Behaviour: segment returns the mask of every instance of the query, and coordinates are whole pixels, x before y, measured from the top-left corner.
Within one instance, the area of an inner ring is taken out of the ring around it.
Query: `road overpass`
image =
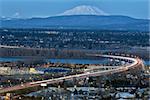
[[[3,93],[10,92],[22,89],[33,87],[40,86],[42,84],[52,84],[62,82],[65,80],[66,81],[76,79],[81,79],[94,76],[98,76],[112,74],[126,71],[130,69],[131,68],[135,68],[140,66],[142,67],[144,66],[142,60],[138,58],[125,57],[121,56],[107,55],[100,55],[98,54],[93,56],[98,56],[107,58],[116,59],[124,60],[132,62],[133,63],[131,63],[127,65],[120,66],[114,69],[99,71],[101,70],[94,71],[94,68],[90,69],[84,73],[75,75],[66,76],[53,79],[51,79],[40,81],[26,83],[10,87],[8,87],[0,89],[0,93]]]

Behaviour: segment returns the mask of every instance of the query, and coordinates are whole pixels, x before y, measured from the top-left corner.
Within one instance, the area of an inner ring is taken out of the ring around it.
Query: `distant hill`
[[[95,15],[67,15],[63,16],[59,16],[44,18],[40,18],[22,19],[8,19],[10,20],[1,19],[1,27],[10,28],[44,28],[61,29],[94,29],[111,30],[128,30],[145,31],[149,31],[149,24],[150,20],[142,19],[137,19],[125,16],[113,16]]]

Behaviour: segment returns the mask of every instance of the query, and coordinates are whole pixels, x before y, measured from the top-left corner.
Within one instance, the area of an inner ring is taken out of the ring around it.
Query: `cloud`
[[[6,16],[1,16],[1,18],[6,18]]]
[[[13,14],[13,18],[20,18],[21,17],[19,12],[17,12]]]

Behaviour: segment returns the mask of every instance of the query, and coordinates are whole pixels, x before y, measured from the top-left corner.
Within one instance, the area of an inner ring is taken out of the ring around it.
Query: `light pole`
[[[89,96],[89,81],[88,83],[89,77],[86,78],[86,79],[88,91],[88,93],[87,100]]]
[[[46,94],[44,90],[45,89],[44,87],[46,87],[48,85],[44,83],[41,83],[41,87],[43,87],[43,91],[44,91],[44,96],[43,98],[42,96],[42,100],[44,100],[44,98],[45,96],[46,98]]]
[[[12,81],[8,80],[9,86],[11,86],[11,82]]]
[[[59,95],[60,89],[60,85],[58,85],[58,87],[57,92],[59,97],[60,97],[60,93]]]

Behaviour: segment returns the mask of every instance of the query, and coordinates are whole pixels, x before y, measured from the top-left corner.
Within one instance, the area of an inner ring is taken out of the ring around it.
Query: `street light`
[[[11,82],[12,81],[8,80],[9,86],[11,86]]]
[[[42,83],[40,84],[42,88],[43,86],[43,91],[45,86],[46,88],[47,84],[45,83]],[[42,96],[42,100],[44,100],[44,98],[45,96],[46,98],[46,93],[44,92],[44,97],[43,97]]]

